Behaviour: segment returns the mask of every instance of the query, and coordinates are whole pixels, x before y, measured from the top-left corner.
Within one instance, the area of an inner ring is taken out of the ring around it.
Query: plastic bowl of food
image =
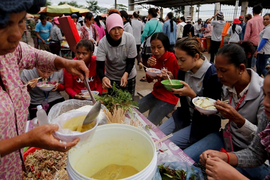
[[[37,87],[43,91],[50,91],[55,87],[56,83],[57,82],[51,81],[42,81],[44,82],[39,82],[37,83]]]
[[[216,101],[216,100],[206,97],[196,97],[192,99],[192,101],[198,111],[206,115],[209,115],[217,113],[217,109],[215,108],[214,104]]]
[[[152,68],[146,68],[146,74],[151,75],[149,76],[155,77],[159,74],[161,74],[161,70],[160,69]]]
[[[162,80],[161,82],[167,90],[172,91],[172,89],[170,88],[179,89],[183,87],[183,84],[179,81],[181,80],[171,80],[171,81],[170,83],[170,80]],[[171,83],[172,82],[172,85]]]
[[[82,97],[83,97],[87,100],[91,100],[91,97],[88,91],[84,92],[81,93],[83,93]],[[93,95],[99,95],[99,92],[97,91],[91,91]]]

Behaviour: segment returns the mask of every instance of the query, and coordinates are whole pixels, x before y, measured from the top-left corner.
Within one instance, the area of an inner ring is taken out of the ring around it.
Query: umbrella
[[[52,6],[48,6],[40,11],[39,13],[47,13],[47,15],[54,16],[59,16],[63,14],[81,13],[86,13],[90,11],[87,9],[83,9],[74,7],[67,4],[63,4],[63,5]]]

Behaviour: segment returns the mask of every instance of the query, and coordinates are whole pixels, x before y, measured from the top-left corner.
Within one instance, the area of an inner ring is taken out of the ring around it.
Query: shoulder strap
[[[150,35],[145,38],[145,41],[154,34],[158,26],[159,21],[157,19],[157,23],[156,26],[154,30]]]

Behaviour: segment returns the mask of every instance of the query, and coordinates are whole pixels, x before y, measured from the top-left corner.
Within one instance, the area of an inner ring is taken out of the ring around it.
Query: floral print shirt
[[[28,114],[28,107],[30,103],[30,97],[27,91],[27,87],[24,87],[19,75],[21,69],[30,69],[34,67],[56,71],[54,64],[54,60],[56,56],[48,52],[36,49],[22,42],[20,42],[16,50],[12,53],[0,56],[0,73],[1,79],[3,83],[4,89],[0,85],[0,141],[11,138],[24,133]],[[0,179],[22,179],[22,163],[20,157],[19,150],[12,153],[1,158],[0,163]],[[17,132],[16,127],[17,125],[18,132]]]

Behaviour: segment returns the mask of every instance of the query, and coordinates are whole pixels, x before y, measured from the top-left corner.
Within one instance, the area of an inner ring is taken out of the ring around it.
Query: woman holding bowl
[[[173,53],[169,52],[170,43],[169,39],[165,33],[160,32],[158,33],[154,33],[150,39],[151,49],[153,55],[149,58],[147,62],[150,68],[162,69],[161,73],[156,75],[157,76],[152,76],[146,73],[146,78],[149,83],[157,80],[154,85],[153,90],[151,93],[139,100],[139,111],[142,113],[150,109],[152,109],[149,114],[148,118],[153,124],[158,125],[166,115],[172,111],[177,103],[178,99],[172,92],[167,90],[161,83],[161,80],[168,79],[167,74],[173,79],[177,77],[178,67],[176,59]]]
[[[215,66],[208,61],[203,55],[200,50],[200,43],[196,38],[186,37],[177,41],[175,47],[175,54],[179,68],[177,79],[181,80],[184,85],[183,89],[173,89],[175,94],[180,97],[181,107],[178,107],[176,111],[173,112],[172,117],[162,124],[159,128],[167,135],[173,133],[173,136],[169,139],[182,149],[185,149],[210,133],[219,131],[221,124],[220,116],[212,115],[207,116],[202,114],[195,110],[194,106],[191,100],[197,96],[202,96],[214,99],[220,99],[221,95],[221,88],[222,86],[217,76]]]
[[[30,69],[34,67],[40,68],[46,70],[56,71],[62,68],[66,68],[70,73],[77,75],[83,79],[85,74],[87,79],[89,71],[83,62],[75,61],[70,61],[47,52],[36,49],[24,43],[20,42],[21,37],[25,29],[25,19],[27,12],[33,13],[37,13],[40,7],[45,5],[46,1],[10,0],[2,0],[0,3],[1,18],[0,19],[0,38],[1,42],[0,47],[0,62],[1,66],[0,71],[0,110],[0,179],[22,179],[22,171],[23,165],[22,152],[22,148],[30,146],[59,151],[66,151],[77,144],[78,139],[65,144],[61,143],[51,135],[52,133],[58,130],[58,125],[46,125],[38,127],[24,134],[28,113],[28,107],[30,103],[30,97],[25,86],[20,79],[19,73],[21,69]]]

